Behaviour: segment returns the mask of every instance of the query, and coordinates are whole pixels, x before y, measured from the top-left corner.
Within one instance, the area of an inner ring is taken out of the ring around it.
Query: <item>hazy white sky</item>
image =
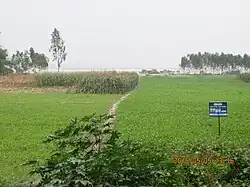
[[[1,20],[0,25],[0,32],[2,32],[0,39],[1,44],[12,53],[18,50],[25,50],[32,46],[34,47],[36,51],[45,53],[50,57],[48,51],[50,43],[50,35],[54,27],[59,30],[67,45],[68,51],[68,55],[67,62],[61,66],[65,69],[86,68],[176,68],[180,62],[180,58],[188,53],[206,52],[245,53],[250,52],[250,0],[70,0],[0,0],[1,7],[0,16]],[[57,67],[52,64],[51,68]]]

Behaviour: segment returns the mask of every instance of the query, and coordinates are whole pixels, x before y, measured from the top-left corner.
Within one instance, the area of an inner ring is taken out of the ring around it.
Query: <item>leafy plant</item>
[[[165,181],[161,181],[164,175],[162,168],[164,165],[169,167],[170,165],[164,162],[164,154],[159,153],[155,155],[150,149],[146,149],[139,144],[132,143],[131,141],[125,141],[119,140],[119,133],[111,128],[112,124],[108,121],[113,117],[105,114],[98,116],[94,115],[85,117],[80,120],[76,118],[65,128],[54,133],[54,134],[47,137],[44,143],[52,142],[56,145],[56,149],[52,153],[51,157],[45,160],[45,164],[42,164],[37,161],[31,161],[26,164],[34,166],[30,174],[36,174],[40,177],[37,186],[44,186],[48,185],[53,186],[120,186],[124,185],[127,186],[154,185],[157,183],[166,183]]]
[[[79,73],[47,73],[37,74],[35,78],[37,85],[41,87],[52,86],[61,86],[69,88],[75,88],[70,92],[80,93],[103,94],[122,94],[132,90],[138,85],[139,79],[138,74],[134,73],[125,72],[121,73],[113,72],[84,72]]]

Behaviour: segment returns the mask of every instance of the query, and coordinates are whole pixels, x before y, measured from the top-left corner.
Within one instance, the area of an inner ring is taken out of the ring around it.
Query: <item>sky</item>
[[[1,7],[0,16],[0,44],[7,48],[10,55],[17,50],[23,51],[32,46],[37,52],[44,53],[51,58],[49,51],[51,34],[54,28],[58,29],[66,44],[68,54],[66,62],[62,65],[62,69],[101,68],[177,68],[180,63],[181,57],[191,53],[205,52],[246,53],[250,52],[250,26],[249,22],[250,16],[250,0],[70,0],[0,0]],[[50,69],[56,69],[56,64],[51,62],[49,66]]]

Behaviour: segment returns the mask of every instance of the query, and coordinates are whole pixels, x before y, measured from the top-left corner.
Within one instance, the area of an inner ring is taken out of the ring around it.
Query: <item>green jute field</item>
[[[141,80],[139,89],[119,106],[116,129],[122,132],[124,138],[128,138],[134,140],[140,140],[146,143],[154,144],[171,145],[175,147],[181,147],[189,143],[193,143],[197,141],[202,142],[210,142],[218,139],[218,131],[217,118],[208,117],[208,101],[228,101],[228,117],[221,118],[221,135],[219,139],[220,142],[230,142],[236,144],[248,144],[250,140],[249,131],[250,133],[250,85],[233,77],[228,76],[198,77],[157,77],[146,77]]]
[[[117,95],[102,95],[80,94],[50,93],[41,93],[37,94],[27,93],[0,93],[0,101],[1,105],[0,114],[0,141],[1,139],[0,148],[0,181],[19,181],[27,178],[29,168],[20,165],[32,159],[40,158],[43,159],[49,151],[50,149],[41,143],[44,137],[68,124],[70,119],[76,117],[81,117],[95,113],[106,113],[114,101],[115,102],[121,96]]]

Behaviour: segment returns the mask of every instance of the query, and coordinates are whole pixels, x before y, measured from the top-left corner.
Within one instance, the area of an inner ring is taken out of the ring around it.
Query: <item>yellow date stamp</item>
[[[210,164],[234,164],[234,160],[226,157],[194,157],[174,156],[176,157],[173,157],[172,161],[174,164],[191,165],[196,165],[203,164],[201,165]]]

